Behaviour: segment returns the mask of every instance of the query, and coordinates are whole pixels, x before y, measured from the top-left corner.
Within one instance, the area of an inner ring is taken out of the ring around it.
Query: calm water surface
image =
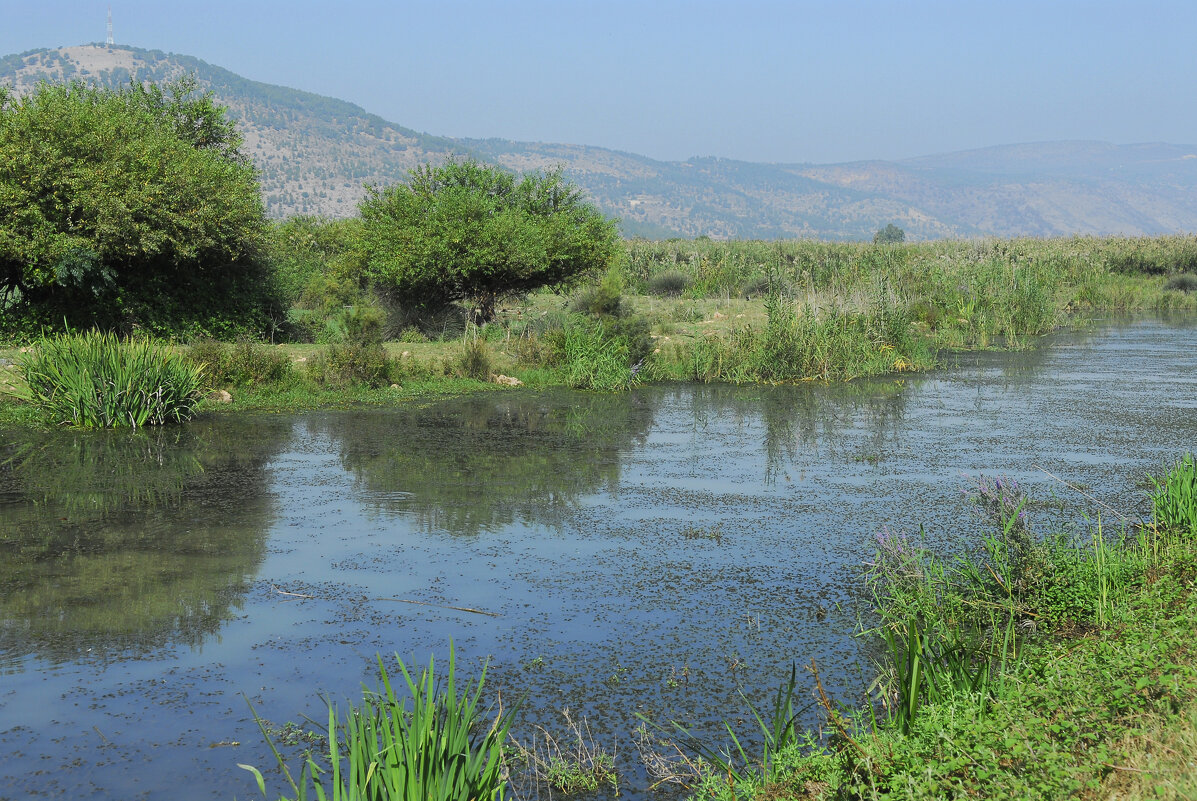
[[[944,553],[975,547],[981,526],[961,492],[978,474],[1013,476],[1031,488],[1040,525],[1071,525],[1102,510],[1038,470],[1051,471],[1117,508],[1143,513],[1143,473],[1197,445],[1197,320],[1097,324],[1089,332],[1057,335],[1033,353],[960,355],[934,375],[824,387],[655,386],[620,396],[512,391],[397,410],[213,418],[149,434],[0,432],[0,782],[0,798],[256,798],[252,778],[236,764],[271,765],[242,695],[274,722],[323,716],[319,692],[348,699],[373,682],[376,652],[421,662],[446,655],[451,638],[469,674],[489,661],[489,686],[525,703],[517,734],[525,739],[537,724],[562,734],[561,709],[587,718],[599,744],[619,748],[623,798],[646,797],[631,739],[638,713],[714,732],[720,720],[745,717],[739,691],[762,701],[795,662],[817,661],[830,693],[854,705],[873,674],[857,629],[859,576],[880,526],[925,534]]]

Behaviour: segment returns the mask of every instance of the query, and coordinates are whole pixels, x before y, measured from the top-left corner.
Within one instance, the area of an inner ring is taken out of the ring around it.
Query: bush
[[[570,308],[574,313],[589,315],[595,317],[618,317],[622,311],[622,298],[619,290],[605,283],[581,291],[575,297]]]
[[[1187,293],[1197,291],[1197,274],[1189,273],[1181,273],[1170,278],[1165,285],[1166,289],[1181,291]]]
[[[163,346],[146,339],[121,339],[111,333],[90,332],[79,334],[68,333],[40,339],[32,350],[19,358],[18,366],[28,386],[22,396],[54,424],[91,428],[137,427],[190,420],[200,399],[203,381],[201,368],[189,364]]]
[[[491,351],[486,341],[483,337],[475,335],[466,338],[456,361],[453,366],[453,372],[460,377],[488,381],[491,374]]]
[[[418,328],[413,326],[409,326],[402,329],[397,336],[397,341],[405,343],[425,343],[429,342],[429,338]]]
[[[688,289],[691,283],[691,277],[683,272],[676,270],[670,270],[656,275],[649,279],[647,286],[648,293],[650,294],[668,297],[679,297]]]
[[[398,364],[388,356],[381,344],[334,344],[315,354],[308,363],[308,376],[319,385],[334,388],[346,388],[354,386],[377,388],[396,382],[401,376],[401,370]]]
[[[768,294],[774,282],[769,275],[761,274],[748,279],[741,287],[741,293],[747,301],[757,297],[762,297]]]
[[[67,85],[44,84],[19,99],[0,87],[0,248],[0,296],[20,299],[4,312],[6,317],[38,319],[55,328],[63,324],[183,335],[201,331],[217,335],[271,328],[276,314],[273,277],[262,258],[266,221],[254,167],[241,149],[241,139],[232,120],[188,78],[165,88],[135,81],[116,91],[74,82]]]
[[[210,387],[228,387],[287,382],[295,378],[295,372],[287,352],[245,339],[231,346],[216,340],[206,339],[192,344],[186,352],[186,359],[198,366],[204,366],[205,384]]]

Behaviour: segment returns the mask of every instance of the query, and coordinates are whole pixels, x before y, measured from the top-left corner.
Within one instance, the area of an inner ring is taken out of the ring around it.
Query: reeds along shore
[[[307,321],[292,332],[310,339],[271,347],[244,337],[236,347],[200,338],[171,344],[203,368],[208,389],[235,390],[242,402],[303,408],[322,404],[322,398],[424,388],[450,380],[491,382],[501,375],[533,386],[564,385],[587,390],[618,391],[647,380],[681,380],[778,383],[806,380],[838,380],[927,369],[942,350],[1024,346],[1077,315],[1197,309],[1197,236],[952,241],[891,245],[813,242],[626,241],[606,271],[564,295],[547,290],[501,299],[498,317],[481,328],[468,323],[468,311],[457,306],[417,314],[359,288],[351,299],[312,297],[339,284],[318,271],[338,262],[334,252],[308,281],[309,289],[287,317]],[[0,388],[21,385],[20,373],[10,365],[0,375]],[[22,418],[7,404],[0,417]]]

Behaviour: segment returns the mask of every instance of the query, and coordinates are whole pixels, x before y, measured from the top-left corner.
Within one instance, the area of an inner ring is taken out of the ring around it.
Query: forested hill
[[[161,81],[192,73],[240,123],[248,153],[260,169],[265,200],[271,215],[314,214],[345,217],[354,213],[365,183],[389,184],[402,179],[412,166],[456,154],[470,155],[517,170],[561,165],[606,213],[620,218],[628,234],[754,238],[807,237],[829,239],[866,239],[889,222],[899,225],[911,239],[994,235],[1145,234],[1197,231],[1197,146],[1164,144],[1118,145],[1096,142],[1055,142],[1006,146],[905,160],[823,165],[753,163],[714,158],[667,162],[591,146],[445,138],[420,133],[384,120],[351,103],[247,79],[191,57],[133,48],[88,46],[33,51],[0,59],[0,82],[25,93],[40,80],[59,81],[80,78],[111,86],[136,78]]]
[[[42,80],[58,82],[77,78],[107,86],[126,85],[133,76],[145,81],[166,81],[190,74],[231,112],[245,139],[245,151],[259,168],[263,195],[270,215],[280,217],[298,214],[352,216],[363,193],[363,183],[392,183],[405,176],[413,166],[461,152],[461,147],[451,140],[415,132],[371,114],[352,103],[284,87],[253,81],[195,58],[135,48],[87,46],[42,50],[0,58],[0,82],[25,93]]]

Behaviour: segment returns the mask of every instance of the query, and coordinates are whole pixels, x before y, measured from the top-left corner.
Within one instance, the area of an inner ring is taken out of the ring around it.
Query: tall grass
[[[149,339],[121,339],[116,334],[92,331],[84,333],[69,332],[43,338],[17,360],[27,387],[20,396],[31,404],[52,424],[89,428],[137,427],[185,421],[191,418],[200,399],[203,382],[202,368],[187,363],[184,359]]]
[[[627,335],[615,332],[598,322],[573,320],[562,329],[547,334],[550,351],[549,361],[563,371],[566,383],[572,388],[605,391],[619,391],[628,389],[642,381],[644,362],[631,363],[633,345]]]
[[[1176,462],[1161,479],[1149,475],[1154,491],[1150,494],[1153,510],[1153,522],[1159,527],[1166,530],[1197,537],[1197,464],[1192,453],[1188,453]]]
[[[342,718],[333,704],[329,702],[327,732],[328,753],[322,761],[310,755],[305,761],[298,781],[293,778],[262,720],[253,714],[296,800],[306,799],[310,790],[317,799],[339,801],[484,801],[505,798],[506,784],[503,774],[503,750],[514,710],[500,711],[493,720],[486,720],[480,702],[485,679],[485,668],[476,684],[468,681],[459,696],[457,690],[455,656],[451,647],[448,670],[443,686],[437,685],[433,658],[418,680],[413,678],[399,656],[395,657],[408,691],[402,697],[395,692],[381,656],[377,661],[382,684],[377,691],[365,690],[361,705],[352,705]],[[254,775],[261,793],[266,794],[265,779],[253,766],[240,765]]]
[[[767,323],[760,329],[745,326],[735,330],[726,338],[715,335],[703,336],[687,347],[678,349],[672,355],[676,377],[702,381],[759,382],[779,383],[813,379],[826,380],[849,380],[862,376],[927,368],[933,361],[925,346],[911,335],[911,318],[904,309],[889,304],[860,314],[833,308],[818,309],[802,305],[775,292],[766,298]]]

